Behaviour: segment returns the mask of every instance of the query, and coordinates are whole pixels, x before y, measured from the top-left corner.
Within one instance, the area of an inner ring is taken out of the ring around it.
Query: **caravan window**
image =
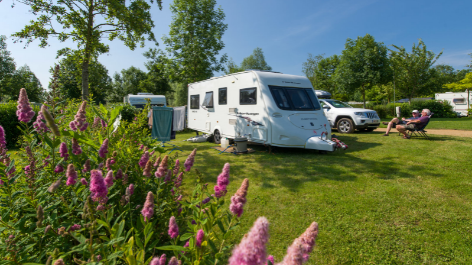
[[[245,89],[241,89],[240,92],[240,105],[256,105],[257,103],[257,97],[256,88],[249,88]]]
[[[213,92],[206,92],[206,94],[204,100],[202,104],[202,106],[209,108],[213,108],[214,107],[213,104]]]
[[[465,99],[466,98],[454,98],[453,101],[454,104],[459,105],[466,104]]]
[[[199,104],[200,106],[199,99],[199,95],[191,95],[190,98],[190,109],[199,109]]]
[[[285,110],[303,110],[310,111],[317,110],[321,109],[320,105],[314,93],[313,89],[309,88],[299,88],[285,87],[269,86],[271,92],[278,108]]]
[[[219,88],[218,92],[219,100],[219,105],[226,105],[227,103],[227,88]]]

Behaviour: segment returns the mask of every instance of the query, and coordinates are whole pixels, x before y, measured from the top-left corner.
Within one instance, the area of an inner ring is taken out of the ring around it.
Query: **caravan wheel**
[[[215,144],[220,144],[221,142],[221,136],[219,130],[215,130],[213,136],[213,140]]]

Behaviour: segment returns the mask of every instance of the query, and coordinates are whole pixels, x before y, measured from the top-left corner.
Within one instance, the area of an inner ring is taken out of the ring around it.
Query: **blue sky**
[[[267,63],[276,71],[289,74],[302,75],[302,65],[308,57],[308,52],[314,55],[321,54],[328,56],[341,53],[347,38],[355,39],[368,33],[378,41],[388,45],[393,44],[411,49],[412,44],[422,38],[429,50],[437,53],[445,51],[438,62],[448,64],[457,69],[462,69],[472,60],[468,54],[472,52],[472,24],[469,19],[472,8],[472,1],[460,0],[447,2],[434,0],[424,1],[351,0],[321,1],[242,0],[237,1],[219,0],[218,3],[225,11],[228,28],[223,38],[226,47],[222,50],[238,64],[257,47],[261,47],[264,52]],[[18,66],[27,64],[42,82],[43,86],[47,87],[50,76],[48,70],[56,61],[56,50],[65,47],[77,47],[72,41],[61,43],[52,38],[48,48],[38,48],[39,41],[35,41],[25,49],[23,44],[14,42],[9,38],[7,45]],[[109,43],[110,53],[99,56],[99,61],[107,67],[110,75],[132,66],[144,69],[145,58],[141,54],[150,47],[155,47],[153,43],[147,43],[146,47],[131,51],[118,40]],[[9,35],[22,29],[34,16],[28,12],[27,7],[17,2],[15,8],[11,8],[12,0],[3,0],[0,4],[0,35]],[[171,1],[163,0],[163,11],[153,8],[152,13],[156,25],[154,32],[163,48],[160,38],[168,32],[172,17],[169,8]]]

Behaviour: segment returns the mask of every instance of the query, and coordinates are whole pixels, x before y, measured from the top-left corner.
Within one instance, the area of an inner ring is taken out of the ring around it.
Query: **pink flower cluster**
[[[75,119],[69,123],[70,130],[77,131],[79,128],[81,132],[82,131],[86,130],[89,124],[86,121],[86,112],[85,110],[87,102],[85,101],[83,101],[80,107],[75,116]]]
[[[175,164],[173,170],[173,175],[176,176],[177,176],[178,173],[180,169],[179,166],[180,162],[179,159],[176,159]]]
[[[85,173],[90,171],[91,169],[90,161],[88,158],[83,166],[83,168],[82,172]]]
[[[100,157],[103,158],[105,158],[107,153],[108,153],[108,145],[109,141],[108,138],[104,140],[98,152]]]
[[[315,245],[315,243],[318,233],[318,225],[315,221],[310,226],[299,238],[295,239],[292,245],[288,248],[287,253],[284,259],[284,264],[301,264],[308,261],[309,257],[309,253],[311,253]]]
[[[241,216],[243,212],[243,208],[246,202],[246,198],[249,185],[249,181],[246,177],[241,185],[241,186],[235,194],[235,195],[231,197],[230,211],[235,215],[239,217]]]
[[[73,164],[69,164],[67,169],[66,176],[67,178],[66,185],[70,186],[76,184],[78,176]]]
[[[179,229],[176,221],[174,216],[173,215],[170,219],[169,224],[169,228],[168,232],[169,236],[173,239],[177,237],[179,233]]]
[[[34,117],[35,113],[31,107],[29,101],[25,88],[21,88],[19,97],[18,102],[16,114],[19,120],[26,123],[30,122],[33,117]]]
[[[33,124],[33,126],[38,133],[44,133],[48,131],[49,131],[49,129],[43,121],[44,119],[45,121],[44,115],[43,117],[42,111],[39,111],[36,120]]]
[[[109,170],[107,174],[105,180],[104,178],[105,184],[106,184],[108,188],[112,186],[113,184],[113,171],[111,170]]]
[[[181,186],[182,185],[183,177],[183,173],[182,171],[174,181],[174,186],[177,188]]]
[[[163,255],[159,258],[160,257],[154,257],[150,263],[148,264],[151,265],[165,265],[166,261],[166,254],[161,254]]]
[[[4,128],[0,125],[0,156],[4,156],[6,153],[6,146],[7,142],[6,141]]]
[[[103,178],[102,173],[100,170],[92,170],[91,173],[90,185],[89,189],[91,193],[91,196],[94,201],[100,201],[107,200],[107,196],[108,192],[107,186]]]
[[[185,171],[189,172],[191,168],[194,164],[194,161],[197,149],[195,148],[192,152],[188,157],[184,163],[185,169]]]
[[[215,193],[215,197],[219,198],[223,196],[227,193],[227,189],[226,188],[229,184],[229,178],[230,168],[230,164],[228,163],[226,163],[223,168],[222,173],[218,176],[217,180],[217,184],[214,188]]]
[[[141,168],[144,168],[149,160],[150,156],[148,151],[146,151],[146,153],[145,151],[140,159],[139,163],[138,163]]]
[[[240,244],[236,246],[229,261],[229,265],[263,265],[267,263],[266,244],[269,238],[268,228],[269,230],[269,224],[268,220],[264,217],[259,217],[256,221],[248,234],[242,239]]]
[[[72,138],[72,153],[75,155],[80,155],[82,152],[82,150],[78,142],[75,138]]]
[[[67,147],[66,143],[62,142],[60,145],[59,149],[60,157],[64,158],[64,160],[68,160],[69,156]]]
[[[158,178],[163,177],[165,173],[166,174],[168,167],[167,162],[168,164],[168,156],[166,155],[163,159],[159,166],[159,167],[155,173],[155,176]]]
[[[201,247],[202,242],[204,238],[204,232],[201,228],[197,233],[196,238],[196,245],[197,247]]]
[[[141,212],[144,218],[145,223],[146,222],[149,221],[152,217],[154,213],[154,196],[152,192],[148,192],[145,203]],[[131,194],[131,189],[130,192]]]
[[[81,225],[77,224],[72,225],[69,229],[69,231],[75,231],[81,229]]]

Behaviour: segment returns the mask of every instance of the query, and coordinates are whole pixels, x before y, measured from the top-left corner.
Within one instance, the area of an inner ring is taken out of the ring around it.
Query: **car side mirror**
[[[327,109],[327,110],[331,108],[327,105],[325,105],[324,104],[323,109]]]

